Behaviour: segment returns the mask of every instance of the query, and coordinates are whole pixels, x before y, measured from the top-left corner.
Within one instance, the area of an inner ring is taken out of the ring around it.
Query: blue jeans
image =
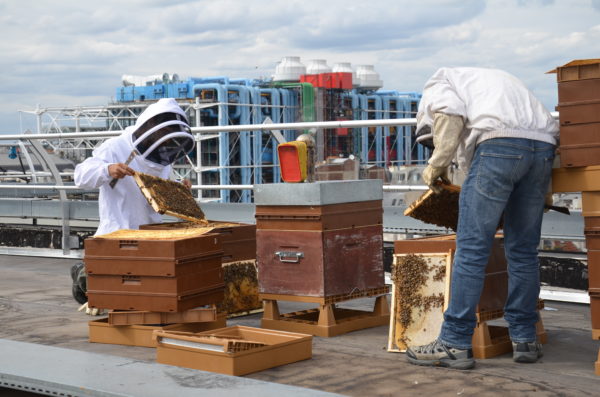
[[[462,187],[459,203],[459,216],[457,234],[457,248],[452,271],[450,303],[446,311],[439,339],[447,346],[463,349],[471,348],[473,331],[476,324],[475,310],[480,298],[485,276],[485,270],[500,218],[504,212],[504,241],[508,272],[508,294],[504,309],[509,328],[510,337],[513,342],[532,342],[536,340],[535,324],[539,320],[536,308],[540,288],[538,251],[545,195],[548,189],[555,149],[554,145],[538,141],[519,138],[495,138],[483,142],[477,146],[467,178]]]

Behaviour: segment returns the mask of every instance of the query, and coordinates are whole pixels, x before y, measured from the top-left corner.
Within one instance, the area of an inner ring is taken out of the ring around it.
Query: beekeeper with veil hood
[[[133,127],[127,127],[121,135],[107,140],[93,151],[92,156],[76,166],[74,177],[75,184],[79,187],[85,189],[99,188],[99,209],[100,223],[95,235],[100,235],[123,229],[138,229],[140,225],[161,222],[161,215],[155,212],[144,197],[132,176],[136,171],[168,179],[172,170],[171,164],[187,155],[194,147],[194,140],[185,113],[173,98],[164,98],[149,106],[138,118]],[[76,270],[72,269],[72,276],[74,280],[74,298],[80,302],[85,299],[85,295],[77,297],[75,293],[78,275],[84,269]],[[190,181],[183,181],[188,187]]]

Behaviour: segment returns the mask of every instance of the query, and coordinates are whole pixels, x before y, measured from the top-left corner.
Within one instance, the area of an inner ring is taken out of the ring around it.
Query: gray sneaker
[[[512,342],[513,352],[513,361],[520,363],[534,363],[543,356],[541,344],[534,342]]]
[[[432,366],[447,367],[455,369],[472,369],[475,365],[475,361],[473,357],[472,349],[466,349],[466,350],[454,348],[443,345],[438,339],[427,345],[407,348],[406,354],[408,361],[412,364],[424,366]]]

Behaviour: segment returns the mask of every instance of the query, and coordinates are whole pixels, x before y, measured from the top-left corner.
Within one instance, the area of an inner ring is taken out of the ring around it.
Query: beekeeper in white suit
[[[137,171],[167,179],[171,173],[171,164],[187,155],[194,147],[194,140],[185,113],[173,98],[164,98],[149,106],[138,118],[133,127],[127,127],[121,135],[107,140],[93,151],[92,156],[76,166],[74,176],[75,185],[85,189],[99,188],[99,209],[100,223],[95,235],[100,235],[123,229],[138,229],[140,225],[161,222],[161,215],[155,212],[144,197],[132,176]],[[71,274],[74,280],[74,298],[80,302],[85,299],[85,294],[75,294],[76,284],[85,292],[85,286],[81,283],[83,269],[81,265],[79,269],[72,269]],[[129,163],[125,164],[132,153],[136,153]],[[183,181],[189,188],[189,180]]]
[[[447,179],[447,168],[456,156],[459,167],[467,174],[459,199],[459,216],[456,242],[457,248],[452,269],[450,299],[440,334],[433,343],[422,346],[412,346],[407,349],[407,358],[412,364],[468,369],[474,366],[471,341],[476,321],[475,312],[483,286],[486,266],[500,219],[503,215],[504,242],[509,276],[507,300],[504,309],[513,346],[513,359],[517,362],[535,362],[542,355],[541,346],[536,342],[537,304],[540,286],[537,248],[539,243],[544,205],[547,194],[558,135],[558,124],[527,88],[515,77],[500,69],[466,68],[441,68],[426,82],[418,112],[417,134],[422,142],[432,137],[434,150],[423,174],[424,181],[435,190],[439,192],[438,182]]]

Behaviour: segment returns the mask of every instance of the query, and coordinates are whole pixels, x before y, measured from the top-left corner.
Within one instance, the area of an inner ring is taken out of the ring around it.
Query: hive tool
[[[135,156],[139,154],[137,150],[135,149],[134,148],[127,159],[124,164],[128,166]],[[109,184],[111,188],[114,188],[118,180],[117,178],[113,178],[110,182]]]

